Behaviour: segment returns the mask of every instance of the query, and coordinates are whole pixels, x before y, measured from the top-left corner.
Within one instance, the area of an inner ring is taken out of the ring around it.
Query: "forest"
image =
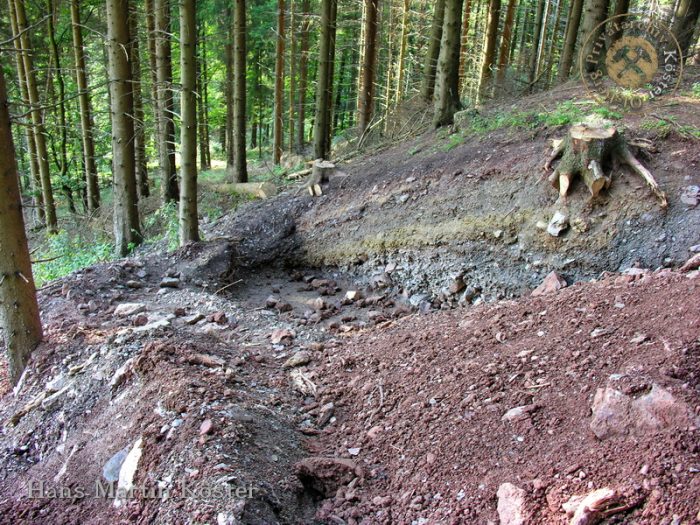
[[[700,523],[700,286],[700,0],[7,0],[0,12],[0,507],[0,523],[432,524],[493,523],[501,524]]]

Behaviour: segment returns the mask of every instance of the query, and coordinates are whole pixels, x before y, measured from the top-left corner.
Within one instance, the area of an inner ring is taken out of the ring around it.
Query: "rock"
[[[425,302],[429,302],[431,297],[427,294],[414,294],[409,297],[409,302],[412,306],[417,307],[422,303]]]
[[[308,364],[311,360],[311,356],[310,352],[306,351],[299,351],[294,354],[283,364],[283,368],[293,368],[301,366]]]
[[[687,205],[692,206],[697,206],[700,201],[700,186],[695,185],[691,185],[684,188],[681,194],[680,198],[681,202]]]
[[[214,425],[212,420],[210,419],[205,419],[200,426],[200,428],[199,432],[201,436],[207,435],[212,433],[214,430]]]
[[[687,406],[681,401],[675,399],[671,393],[658,385],[654,384],[650,392],[635,399],[611,387],[599,388],[596,392],[592,407],[593,416],[590,425],[591,430],[598,438],[602,440],[618,435],[625,435],[629,434],[642,435],[672,427],[687,426],[693,419]]]
[[[509,410],[502,416],[501,420],[505,422],[515,422],[530,418],[530,413],[537,409],[539,407],[535,404],[525,405],[516,407]]]
[[[120,317],[125,317],[137,314],[146,311],[146,305],[142,303],[121,303],[116,307],[114,311],[114,315]]]
[[[355,290],[348,290],[345,295],[345,299],[352,302],[361,298],[361,294],[359,291]]]
[[[219,311],[214,313],[207,316],[207,320],[208,322],[212,322],[220,325],[224,325],[228,323],[228,319],[225,313],[221,311]]]
[[[307,345],[308,349],[315,352],[321,352],[323,351],[325,347],[324,347],[323,343],[316,342],[312,342]]]
[[[700,267],[700,252],[690,258],[679,270],[679,271],[684,273],[696,270]]]
[[[282,343],[286,344],[290,343],[295,336],[296,335],[294,331],[287,329],[275,329],[272,333],[270,337],[272,344],[278,344]]]
[[[364,470],[353,461],[348,459],[329,457],[309,457],[298,462],[295,466],[295,470],[298,477],[304,487],[311,489],[319,493],[325,497],[333,497],[337,491],[339,487],[349,484],[356,478],[364,479]]]
[[[139,461],[142,455],[142,438],[139,437],[125,458],[120,468],[117,489],[121,494],[128,494],[134,485],[134,481]],[[115,507],[119,507],[125,502],[120,499],[115,499],[114,504]]]
[[[226,362],[225,360],[217,356],[206,354],[197,353],[192,355],[187,358],[187,361],[192,364],[205,366],[206,367],[212,368],[224,366]]]
[[[205,318],[206,317],[202,314],[200,313],[196,313],[192,315],[184,318],[184,320],[185,324],[190,325],[194,325]]]
[[[571,519],[570,525],[592,525],[599,522],[604,515],[600,512],[609,507],[619,499],[617,492],[614,489],[607,488],[598,489],[584,496],[573,495],[566,503],[562,504],[562,508]]]
[[[568,228],[569,224],[569,220],[568,215],[560,211],[557,211],[552,218],[549,223],[547,227],[547,231],[551,236],[557,237],[564,231]]]
[[[375,425],[367,431],[367,434],[366,434],[369,439],[374,439],[383,431],[383,427],[378,425]]]
[[[125,283],[128,288],[135,289],[139,289],[143,287],[143,285],[141,282],[134,280],[129,280]]]
[[[123,363],[115,372],[112,378],[109,383],[112,390],[117,389],[124,381],[130,377],[133,372],[132,366],[134,361],[133,357]]]
[[[498,502],[497,509],[500,520],[500,525],[525,525],[526,521],[525,508],[524,510],[526,492],[522,489],[510,483],[504,483],[499,486],[497,493]]]
[[[330,402],[322,406],[320,410],[317,422],[317,426],[320,428],[324,427],[330,420],[334,413],[334,403]]]
[[[187,312],[185,308],[181,307],[177,307],[173,310],[173,314],[177,317],[182,317],[186,316]]]
[[[145,314],[141,313],[134,317],[132,321],[132,325],[136,327],[139,327],[147,325],[149,320],[148,316]]]
[[[67,378],[63,375],[58,375],[45,385],[45,390],[47,394],[51,394],[57,392],[65,387],[67,383]]]
[[[109,482],[118,481],[121,468],[129,452],[130,448],[127,446],[113,455],[103,467],[103,478]]]
[[[324,299],[320,297],[319,297],[309,302],[309,304],[314,310],[319,311],[326,309],[328,305]]]
[[[532,296],[539,296],[550,293],[556,292],[562,288],[567,286],[567,281],[560,276],[555,272],[553,271],[547,275],[543,281],[537,288],[532,291]]]
[[[383,312],[376,310],[372,310],[368,312],[367,313],[367,318],[371,321],[380,322],[386,320],[386,317]]]
[[[383,289],[389,287],[394,283],[389,273],[384,272],[371,278],[370,283],[373,288]]]
[[[316,289],[323,288],[335,287],[336,285],[335,281],[332,281],[328,279],[323,279],[315,278],[310,283],[312,287]]]
[[[448,290],[450,295],[455,295],[459,293],[466,288],[466,285],[461,277],[456,277],[449,286]]]
[[[292,305],[290,303],[279,301],[276,306],[277,309],[280,313],[292,311],[293,309]]]
[[[180,279],[175,277],[164,277],[161,281],[159,285],[162,288],[179,288],[180,284]]]
[[[352,456],[356,456],[360,454],[361,449],[358,447],[354,447],[352,448],[348,448],[348,454]]]

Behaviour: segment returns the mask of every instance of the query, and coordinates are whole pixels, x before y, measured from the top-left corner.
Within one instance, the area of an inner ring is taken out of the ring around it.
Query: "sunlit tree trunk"
[[[360,133],[364,133],[370,124],[373,115],[377,52],[378,4],[379,0],[365,0],[364,49],[360,75],[362,79],[360,84],[362,88],[359,99],[358,116],[358,125]]]
[[[84,175],[86,184],[87,202],[87,207],[90,212],[97,210],[100,204],[100,196],[95,158],[95,149],[94,145],[92,113],[88,88],[84,49],[79,6],[79,0],[71,0],[71,16],[74,54],[76,73],[76,81],[79,93],[79,101],[83,155]]]
[[[488,18],[488,23],[484,56],[480,77],[479,90],[480,97],[484,96],[488,90],[490,81],[492,77],[492,68],[494,64],[499,20],[500,14],[501,0],[490,0]]]
[[[332,43],[332,19],[333,5],[337,0],[321,0],[321,21],[319,45],[319,56],[318,63],[314,127],[314,154],[316,158],[327,159],[330,153],[329,118],[329,103],[331,96],[331,71],[330,62],[334,59],[331,55]]]
[[[32,49],[23,0],[15,0],[15,12],[17,19],[17,27],[23,52],[22,56],[27,85],[27,91],[31,108],[31,113],[38,164],[39,169],[46,221],[46,225],[50,233],[56,233],[58,229],[56,212],[50,175],[44,120],[36,82],[34,66],[32,56]]]
[[[587,71],[592,71],[595,65],[586,61],[586,58],[591,52],[596,39],[595,37],[588,39],[587,38],[601,22],[605,20],[607,16],[609,4],[609,0],[585,0],[582,17],[580,33],[582,37],[582,43],[583,45],[580,57],[583,59],[583,63],[579,65]],[[603,32],[605,28],[601,27],[597,32]]]
[[[459,89],[459,65],[460,43],[460,30],[462,10],[462,0],[446,0],[445,12],[441,45],[436,79],[435,110],[432,124],[436,127],[452,124],[454,113],[460,108]]]
[[[284,121],[283,118],[283,109],[284,101],[283,97],[284,75],[285,28],[285,0],[278,0],[277,28],[276,51],[275,74],[274,103],[274,132],[273,155],[273,161],[276,165],[280,163],[282,152],[283,130]]]
[[[700,0],[680,0],[675,11],[674,20],[672,27],[672,31],[679,45],[683,57],[686,57],[693,39],[693,34],[700,15]]]
[[[471,51],[468,46],[468,39],[470,23],[472,0],[466,0],[464,11],[462,17],[462,23],[460,53],[459,80],[459,85],[460,93],[462,92],[466,77],[466,68],[467,56]]]
[[[172,78],[170,4],[169,0],[154,0],[156,39],[156,50],[158,93],[159,128],[160,136],[158,141],[161,145],[159,159],[161,174],[161,190],[163,202],[178,201],[178,189],[175,160],[175,151],[174,146],[175,134],[173,105]]]
[[[300,42],[299,71],[299,79],[297,120],[296,133],[297,131],[296,144],[296,148],[299,153],[302,149],[305,142],[306,93],[307,89],[308,65],[309,52],[310,0],[303,0],[302,5],[302,16]]]
[[[294,0],[290,0],[290,20],[288,32],[290,41],[289,48],[289,84],[288,107],[288,119],[289,133],[288,150],[290,153],[294,151],[295,131],[295,108],[296,86],[296,71],[297,55],[295,26],[296,22],[295,7]]]
[[[29,158],[31,177],[32,192],[35,223],[42,226],[45,225],[45,215],[39,167],[37,159],[36,144],[34,134],[33,126],[25,126],[25,136]],[[12,32],[15,51],[14,55],[15,59],[17,76],[23,103],[28,108],[30,103],[24,66],[22,50],[22,46],[17,27],[17,19],[13,0],[8,0],[8,9]]]
[[[544,24],[544,16],[546,0],[539,0],[535,17],[535,21],[532,42],[532,46],[530,49],[530,54],[528,78],[529,88],[531,90],[536,81],[540,44],[542,37],[542,32]]]
[[[246,52],[246,0],[235,0],[234,27],[234,62],[233,66],[234,74],[233,96],[234,100],[234,111],[233,148],[235,152],[234,167],[234,182],[248,182],[246,150]]]
[[[505,80],[506,72],[508,66],[510,53],[514,14],[517,0],[509,0],[505,18],[503,31],[501,39],[501,44],[499,53],[497,77],[497,84],[502,86]]]
[[[128,20],[128,0],[106,0],[106,12],[108,35],[108,72],[110,81],[112,136],[112,158],[114,199],[114,227],[115,247],[118,255],[125,256],[134,245],[138,245],[142,240],[138,216],[135,165],[133,106],[132,81],[132,72],[127,53],[130,43]]]
[[[408,38],[409,22],[408,24],[409,8],[409,0],[404,0],[403,5],[401,31],[400,44],[398,62],[398,68],[395,92],[395,103],[398,104],[402,98],[402,94],[405,71],[405,64]]]
[[[18,382],[31,354],[43,337],[23,217],[16,165],[15,152],[11,132],[7,95],[2,66],[0,63],[0,160],[0,186],[2,193],[0,200],[0,323],[7,353],[10,379],[14,385]]]
[[[180,0],[180,56],[181,90],[180,98],[181,134],[181,177],[179,211],[179,240],[181,246],[191,242],[199,241],[197,201],[197,130],[196,77],[196,46],[197,36],[195,0]]]
[[[581,19],[583,4],[583,0],[572,0],[572,2],[567,23],[565,39],[559,64],[558,81],[563,82],[569,78],[571,67],[574,61],[576,42]]]
[[[434,17],[432,23],[429,42],[424,65],[422,82],[421,87],[421,96],[427,102],[432,101],[435,84],[435,79],[442,35],[445,5],[445,0],[437,0],[435,3]]]
[[[135,133],[134,140],[137,187],[137,195],[144,198],[150,195],[148,176],[145,136],[144,112],[143,107],[141,73],[141,61],[138,31],[138,20],[139,14],[135,5],[131,5],[130,20],[129,20],[132,43],[130,47],[130,57],[132,70],[134,107],[134,119]]]

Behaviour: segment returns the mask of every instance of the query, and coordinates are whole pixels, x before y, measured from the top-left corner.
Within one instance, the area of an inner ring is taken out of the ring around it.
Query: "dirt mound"
[[[700,518],[700,291],[697,272],[693,277],[667,272],[638,272],[632,275],[612,275],[597,283],[576,285],[552,294],[484,305],[466,311],[402,318],[384,332],[369,332],[332,353],[314,373],[322,382],[320,403],[334,403],[336,418],[318,438],[317,448],[329,457],[351,459],[369,475],[335,491],[321,506],[319,516],[328,522],[365,523],[498,523],[500,508],[502,523],[569,523],[562,506],[574,496],[584,496],[598,489],[609,488],[615,495],[602,510],[611,509],[609,523],[693,523]],[[514,507],[525,521],[511,521]]]

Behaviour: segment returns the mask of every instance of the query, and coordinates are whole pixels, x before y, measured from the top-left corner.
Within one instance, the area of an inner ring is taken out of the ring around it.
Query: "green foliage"
[[[447,143],[441,146],[442,151],[446,152],[450,151],[460,145],[464,143],[465,137],[460,133],[457,133],[450,135],[449,139]]]
[[[145,218],[144,224],[145,234],[147,242],[151,242],[166,241],[169,250],[173,250],[177,248],[179,242],[178,231],[178,207],[176,202],[171,202],[162,206],[149,216]]]
[[[690,95],[691,97],[700,99],[700,82],[695,82],[692,87]]]
[[[62,230],[58,234],[48,236],[42,246],[34,253],[33,258],[36,262],[33,266],[33,272],[38,288],[46,283],[69,274],[84,267],[112,259],[114,249],[113,245],[106,237],[90,238],[85,237],[82,233],[72,234]]]

